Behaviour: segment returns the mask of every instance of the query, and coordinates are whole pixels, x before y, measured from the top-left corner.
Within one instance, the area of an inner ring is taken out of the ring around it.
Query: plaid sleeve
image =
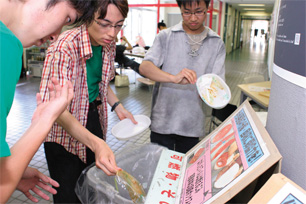
[[[46,57],[44,64],[40,87],[40,92],[43,101],[48,101],[49,97],[48,84],[51,83],[51,78],[54,77],[59,81],[60,85],[64,85],[69,79],[68,78],[68,72],[70,65],[70,56],[64,52],[58,51],[49,51]]]
[[[114,66],[115,61],[114,61],[116,54],[116,45],[115,42],[111,48],[111,52],[112,54],[111,58],[110,71],[111,69],[110,76],[110,80],[112,80],[115,76],[115,64]]]

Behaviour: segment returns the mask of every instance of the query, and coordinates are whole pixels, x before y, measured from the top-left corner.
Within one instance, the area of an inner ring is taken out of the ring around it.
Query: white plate
[[[229,102],[231,98],[231,93],[229,88],[222,78],[215,74],[207,74],[200,76],[197,80],[196,84],[198,92],[202,100],[209,106],[216,109],[220,109],[226,106]]]
[[[139,123],[138,124],[134,124],[130,119],[124,119],[118,123],[114,126],[113,125],[112,132],[111,130],[113,136],[114,136],[119,140],[126,140],[131,138],[132,137],[136,136],[144,131],[150,126],[151,122],[150,118],[144,115],[134,115],[135,120]]]

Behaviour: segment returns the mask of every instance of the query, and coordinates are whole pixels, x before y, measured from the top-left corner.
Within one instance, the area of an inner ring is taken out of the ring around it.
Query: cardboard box
[[[169,160],[167,164],[161,160],[181,157],[173,151],[166,155],[166,159],[162,154],[150,187],[146,201],[147,204],[155,203],[164,204],[191,204],[214,203],[247,203],[264,184],[270,177],[274,173],[280,172],[281,162],[281,155],[249,103],[246,101],[214,131],[201,141],[186,154],[181,156],[182,161],[181,163],[174,160]]]
[[[306,191],[292,181],[282,174],[278,173],[279,174],[273,174],[271,177],[265,184],[256,194],[250,201],[249,204],[268,203],[272,204],[277,203],[294,203],[299,204],[306,203]]]

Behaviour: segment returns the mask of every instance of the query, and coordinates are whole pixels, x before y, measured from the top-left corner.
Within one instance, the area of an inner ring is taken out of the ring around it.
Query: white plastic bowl
[[[114,126],[113,127],[111,131],[113,136],[114,136],[119,140],[126,140],[138,135],[144,131],[150,126],[151,122],[150,118],[144,115],[134,115],[135,120],[139,123],[138,124],[134,124],[130,119],[124,119],[122,120]]]
[[[229,102],[231,98],[231,92],[229,88],[222,78],[215,74],[207,74],[200,76],[197,80],[196,84],[198,92],[202,100],[209,106],[215,109],[220,109],[225,107]]]

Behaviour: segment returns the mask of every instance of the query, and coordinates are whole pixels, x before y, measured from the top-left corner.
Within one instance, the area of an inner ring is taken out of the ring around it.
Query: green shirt
[[[86,61],[87,75],[87,81],[89,97],[89,102],[90,102],[94,101],[97,97],[99,93],[99,83],[101,82],[102,78],[102,46],[92,46],[93,53],[93,57]]]
[[[22,62],[22,58],[23,48],[21,43],[17,37],[0,21],[0,114],[1,118],[0,127],[0,157],[10,156],[10,150],[8,145],[6,141],[7,121],[7,117],[11,108],[13,102],[15,90],[16,85],[20,77]]]

